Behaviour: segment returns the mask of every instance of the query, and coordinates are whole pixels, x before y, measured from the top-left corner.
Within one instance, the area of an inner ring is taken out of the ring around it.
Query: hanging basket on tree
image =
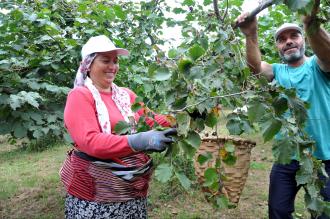
[[[231,203],[236,205],[239,201],[240,196],[246,181],[250,164],[251,149],[257,144],[250,140],[228,136],[226,137],[210,136],[212,137],[202,137],[202,141],[200,146],[196,153],[194,161],[195,173],[197,175],[199,183],[202,185],[202,190],[208,195],[205,197],[210,197],[220,195],[225,195]],[[208,170],[215,171],[218,177],[217,181],[216,192],[212,187],[214,188],[205,176],[210,174]]]

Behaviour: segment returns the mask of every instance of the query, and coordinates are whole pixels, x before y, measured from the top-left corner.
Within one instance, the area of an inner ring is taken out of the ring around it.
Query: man
[[[247,61],[248,65],[254,74],[263,74],[270,82],[274,79],[282,86],[288,88],[295,87],[299,97],[303,100],[309,102],[311,107],[308,110],[308,117],[306,129],[310,137],[316,141],[316,150],[313,155],[324,162],[328,175],[330,175],[330,68],[330,38],[328,33],[321,27],[316,18],[316,13],[319,6],[315,4],[312,15],[303,17],[304,28],[307,39],[315,55],[308,57],[305,54],[305,43],[302,29],[298,25],[290,23],[284,24],[277,29],[274,35],[276,46],[282,59],[286,64],[272,64],[262,61],[260,51],[258,47],[257,24],[256,18],[243,24],[240,28],[246,38],[246,47]],[[298,187],[294,176],[299,169],[299,163],[295,159],[289,164],[285,165],[279,164],[274,164],[270,175],[269,198],[269,218],[282,219],[291,218],[294,211],[294,199],[300,187]],[[321,193],[325,200],[330,201],[330,181],[328,181],[326,186]],[[243,12],[237,19],[237,22],[243,22],[248,14]],[[324,215],[318,218],[329,218]]]

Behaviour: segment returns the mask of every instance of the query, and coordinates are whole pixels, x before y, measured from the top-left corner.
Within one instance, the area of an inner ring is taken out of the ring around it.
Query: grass
[[[56,146],[46,151],[36,153],[23,151],[12,146],[2,143],[0,146],[1,147],[0,158],[0,170],[1,174],[0,179],[0,218],[64,218],[63,209],[64,200],[63,198],[65,194],[59,182],[58,171],[65,156],[66,146]]]
[[[0,140],[0,218],[24,218],[35,219],[46,218],[50,219],[55,218],[64,218],[64,202],[65,192],[60,182],[58,172],[65,157],[69,146],[63,145],[58,145],[39,153],[23,151],[13,146],[9,145],[2,139]],[[258,135],[248,136],[257,141],[257,145],[252,151],[249,175],[244,189],[242,193],[238,207],[234,209],[215,209],[205,200],[203,195],[200,191],[197,184],[193,184],[191,191],[185,191],[176,181],[166,184],[162,184],[154,180],[151,184],[149,200],[149,218],[176,218],[180,219],[201,218],[242,219],[259,219],[268,218],[267,213],[267,203],[269,176],[272,163],[271,147],[270,143],[264,144]],[[296,201],[296,209],[295,218],[309,218],[309,214],[305,210],[303,202],[303,191],[301,190]]]

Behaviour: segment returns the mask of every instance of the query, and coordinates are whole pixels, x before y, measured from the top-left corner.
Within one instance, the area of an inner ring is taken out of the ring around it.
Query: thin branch
[[[189,105],[186,106],[178,110],[169,111],[172,113],[181,112],[187,109],[187,108],[195,106],[200,104],[204,102],[209,99],[223,98],[228,97],[235,96],[243,94],[250,92],[251,91],[248,90],[244,91],[236,93],[229,94],[216,96],[210,97],[208,97],[196,103]]]
[[[1,93],[9,95],[16,93],[14,89],[10,87],[8,87],[4,85],[0,85]]]
[[[218,20],[218,21],[222,21],[222,19],[219,12],[218,5],[218,0],[213,0],[213,4],[215,13]]]
[[[266,8],[276,3],[275,0],[265,0],[253,10],[249,13],[249,15],[245,18],[243,22],[237,22],[237,21],[232,24],[233,29],[235,29],[254,19],[257,14]]]
[[[224,14],[221,20],[224,22],[225,19],[227,15],[228,11],[229,3],[228,5],[228,0],[226,2],[226,9]]]

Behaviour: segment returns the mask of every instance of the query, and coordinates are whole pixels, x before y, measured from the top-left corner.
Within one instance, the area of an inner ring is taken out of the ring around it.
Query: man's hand
[[[310,29],[314,27],[312,26],[319,25],[317,15],[318,11],[319,13],[320,0],[314,0],[314,3],[313,8],[310,15],[306,15],[302,16],[302,20],[304,24],[305,30],[309,30]]]
[[[246,21],[245,20],[249,14],[249,12],[243,12],[242,14],[237,17],[236,22],[241,23],[243,24],[241,26],[240,24],[240,29],[245,36],[248,37],[256,36],[257,34],[257,20],[255,16],[252,20]]]

